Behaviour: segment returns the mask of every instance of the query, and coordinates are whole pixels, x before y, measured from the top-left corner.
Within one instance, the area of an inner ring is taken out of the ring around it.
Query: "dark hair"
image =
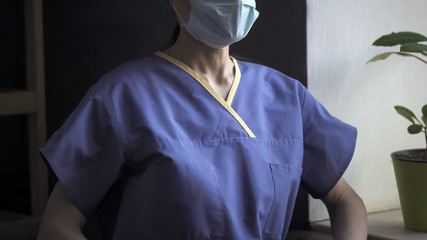
[[[163,50],[165,50],[172,46],[177,41],[180,31],[180,27],[178,23],[177,23],[175,28],[171,36],[168,41],[164,46],[162,49]]]

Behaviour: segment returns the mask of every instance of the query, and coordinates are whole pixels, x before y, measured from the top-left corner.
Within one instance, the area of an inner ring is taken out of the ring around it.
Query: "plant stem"
[[[413,56],[415,57],[421,61],[427,64],[427,61],[426,61],[423,59],[417,56]]]
[[[415,55],[410,54],[412,55],[412,56],[427,64],[427,61],[426,61],[423,59]]]
[[[424,128],[425,137],[426,143],[426,161],[427,159],[427,126],[425,127]]]
[[[423,123],[416,117],[414,117],[417,122],[422,126],[423,126]],[[423,128],[426,129],[426,127]],[[415,124],[415,123],[414,122],[414,124]]]
[[[403,52],[392,52],[399,55],[400,54],[405,54],[405,56],[408,56],[416,58],[424,63],[426,63],[427,65],[427,61],[413,54],[411,54]]]

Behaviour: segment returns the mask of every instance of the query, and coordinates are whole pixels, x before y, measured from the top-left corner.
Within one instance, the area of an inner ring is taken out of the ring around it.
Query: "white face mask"
[[[241,40],[246,36],[259,15],[259,13],[256,9],[256,4],[255,0],[189,0],[192,8],[191,10],[189,19],[187,23],[183,22],[178,12],[177,14],[182,22],[182,26],[197,40],[213,48],[220,49],[230,45]]]

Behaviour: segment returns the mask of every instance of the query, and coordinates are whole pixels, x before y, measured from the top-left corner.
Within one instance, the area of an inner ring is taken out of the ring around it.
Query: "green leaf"
[[[368,61],[367,63],[373,62],[381,60],[385,60],[386,59],[393,54],[395,54],[406,57],[412,57],[417,58],[417,59],[422,61],[425,62],[425,61],[421,59],[421,58],[414,55],[408,53],[396,52],[387,52],[385,53],[384,53],[377,55]]]
[[[417,124],[414,124],[410,126],[409,125],[408,129],[407,129],[410,134],[417,134],[421,132],[423,128],[422,126]]]
[[[416,118],[414,113],[410,110],[402,106],[396,106],[394,107],[397,112],[405,118],[414,124],[415,124],[415,122],[413,118]]]
[[[368,63],[377,61],[382,60],[388,59],[387,58],[391,55],[396,53],[394,52],[385,52],[387,53],[380,54],[374,57],[367,62]]]
[[[422,111],[423,115],[427,117],[427,104],[422,107]]]
[[[407,44],[403,44],[400,49],[401,52],[412,52],[421,53],[427,51],[427,45],[423,44],[415,43],[405,43]]]
[[[387,35],[384,35],[377,39],[373,44],[375,46],[393,46],[401,44],[417,42],[427,41],[427,37],[424,36],[420,34],[412,32],[400,32],[396,33],[392,33]]]
[[[416,57],[414,55],[406,53],[398,52],[395,53],[398,55],[408,57]]]
[[[427,126],[427,104],[423,106],[422,109],[423,116],[422,117],[422,121],[424,122],[425,126]]]
[[[425,56],[427,56],[427,52],[422,52],[421,54]]]

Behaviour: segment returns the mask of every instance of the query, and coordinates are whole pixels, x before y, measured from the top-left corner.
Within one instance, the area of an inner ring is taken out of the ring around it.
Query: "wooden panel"
[[[42,215],[48,196],[48,186],[47,169],[44,162],[39,155],[38,150],[46,141],[45,105],[44,83],[43,28],[42,0],[25,0],[25,11],[26,41],[27,76],[27,85],[29,90],[34,90],[37,103],[37,108],[35,113],[29,115],[29,151],[30,173],[31,189],[32,215],[37,217]]]
[[[39,218],[42,213],[48,197],[48,191],[47,170],[43,161],[39,155],[38,150],[46,141],[45,107],[44,92],[44,72],[42,6],[42,0],[24,0],[25,6],[25,31],[26,53],[26,75],[28,91],[0,91],[0,116],[18,114],[29,114],[28,128],[29,144],[28,142],[29,154],[29,165],[31,193],[31,203],[32,217],[4,211],[0,211],[0,239],[21,240],[35,239],[38,230]]]
[[[29,152],[30,168],[31,202],[32,215],[36,217],[40,217],[44,210],[45,205],[48,199],[48,173],[45,164],[38,151],[40,147],[44,144],[45,140],[45,133],[46,129],[44,117],[39,113],[29,115]],[[31,129],[37,129],[37,131],[31,131]]]
[[[38,109],[36,95],[35,91],[22,91],[20,92],[16,92],[0,93],[0,116],[6,115],[19,114],[29,113],[36,112]]]

